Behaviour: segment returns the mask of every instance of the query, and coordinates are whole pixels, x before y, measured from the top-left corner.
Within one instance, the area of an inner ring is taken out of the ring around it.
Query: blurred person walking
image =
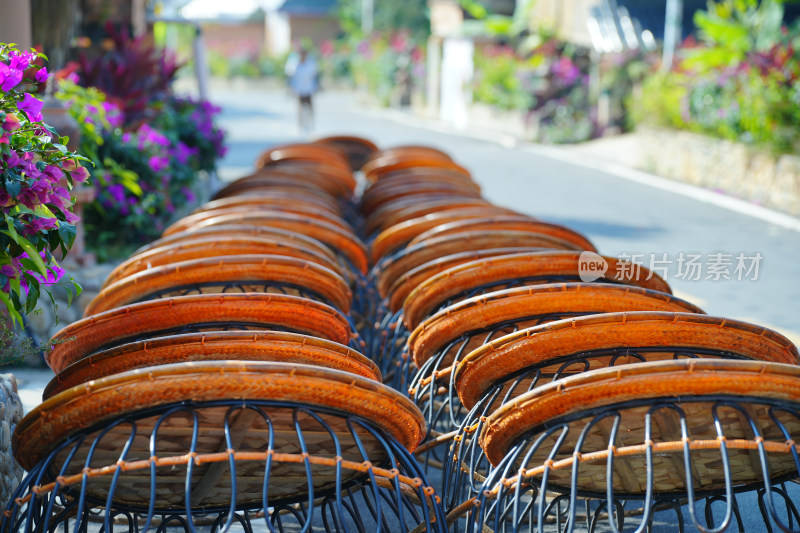
[[[289,88],[298,96],[298,123],[301,130],[306,133],[310,132],[313,126],[313,107],[312,98],[319,88],[319,70],[315,59],[311,56],[306,48],[302,48],[298,57],[289,59],[286,66],[286,74],[289,80]]]

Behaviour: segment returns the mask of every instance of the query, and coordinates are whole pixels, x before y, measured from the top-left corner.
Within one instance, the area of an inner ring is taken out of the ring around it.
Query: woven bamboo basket
[[[795,365],[800,363],[800,356],[794,344],[784,336],[772,330],[740,321],[691,313],[633,311],[584,316],[562,320],[516,332],[490,342],[467,354],[459,363],[454,376],[455,384],[462,403],[470,409],[484,396],[489,388],[507,380],[511,381],[524,370],[536,367],[542,369],[535,385],[540,386],[548,380],[604,367],[685,357],[700,353],[700,357],[744,358]],[[526,391],[531,387],[524,383],[516,385],[518,391]],[[570,366],[571,359],[577,362]]]
[[[500,217],[507,213],[505,209],[492,206],[481,206],[476,208],[469,208],[461,210],[450,210],[432,213],[411,219],[401,223],[388,227],[377,235],[370,246],[370,252],[373,263],[377,263],[379,259],[410,243],[417,236],[431,229],[457,221],[493,216]]]
[[[80,483],[87,467],[91,470],[84,488],[90,497],[104,502],[109,490],[109,476],[117,474],[114,503],[145,508],[152,495],[157,509],[184,508],[188,464],[192,463],[192,507],[227,506],[235,487],[237,505],[255,505],[262,503],[265,463],[270,456],[275,463],[271,468],[268,490],[270,502],[301,499],[310,493],[321,494],[337,484],[337,463],[345,483],[367,475],[364,461],[383,467],[388,452],[380,439],[365,429],[348,427],[348,417],[357,417],[397,440],[403,446],[412,451],[424,435],[424,423],[418,410],[404,396],[374,381],[345,372],[308,365],[260,362],[207,361],[142,368],[79,385],[51,397],[25,417],[14,432],[13,447],[16,458],[28,470],[55,452],[41,483],[59,480],[61,484]],[[235,419],[229,405],[214,406],[213,401],[265,401],[260,411],[234,408]],[[77,445],[58,448],[71,435],[81,432],[88,434]],[[214,463],[230,464],[231,459],[235,462],[236,486],[231,485],[230,467],[218,471]],[[188,413],[178,408],[173,415],[163,418],[163,406],[186,405]],[[151,468],[155,468],[156,489],[153,494]],[[312,458],[308,472],[305,459]],[[299,413],[293,406],[306,406]],[[226,441],[227,432],[235,442]]]
[[[432,238],[407,247],[391,259],[384,262],[377,283],[379,293],[383,298],[388,296],[390,286],[398,277],[414,268],[433,260],[457,253],[495,248],[521,247],[530,248],[538,248],[542,251],[551,250],[576,250],[575,245],[564,240],[540,233],[506,230],[479,230],[454,233]]]
[[[368,264],[365,247],[358,237],[350,231],[323,221],[308,218],[290,213],[273,212],[268,214],[263,213],[224,215],[205,220],[186,230],[198,230],[214,226],[236,224],[268,226],[297,232],[316,239],[330,247],[333,251],[343,254],[359,272],[366,273]],[[168,236],[176,232],[169,228],[164,232],[164,236]]]
[[[297,143],[275,146],[263,151],[256,160],[256,168],[260,168],[269,166],[279,162],[288,161],[295,161],[312,162],[324,165],[337,167],[348,171],[352,170],[347,160],[338,149],[319,143]]]
[[[520,330],[525,329],[525,321],[539,321],[543,319],[550,323],[559,316],[568,317],[606,313],[642,311],[705,314],[697,306],[666,293],[636,287],[599,283],[557,283],[513,288],[492,292],[458,302],[430,316],[412,331],[408,339],[409,350],[417,367],[422,367],[429,359],[453,341],[473,332],[476,336],[463,351],[465,356],[487,343],[480,340],[498,324],[506,324]],[[576,322],[574,326],[579,327],[584,322]],[[446,364],[451,363],[452,359],[441,361]],[[576,346],[581,347],[580,340],[576,340]],[[587,332],[588,337],[595,332]],[[487,347],[486,352],[492,351]]]
[[[208,219],[220,216],[233,215],[246,215],[260,213],[268,214],[275,213],[288,213],[322,221],[339,227],[347,231],[353,232],[352,226],[345,221],[340,214],[326,211],[312,206],[307,209],[303,206],[295,206],[290,204],[265,206],[260,208],[248,205],[207,210],[186,216],[172,224],[169,229],[170,233],[178,232],[194,226]]]
[[[386,179],[367,189],[360,199],[359,206],[360,212],[366,216],[384,205],[407,197],[416,196],[457,195],[476,198],[481,196],[480,188],[475,183],[443,179],[433,179],[426,177],[406,177],[401,175],[394,179]]]
[[[378,151],[378,147],[371,141],[362,137],[354,136],[338,135],[340,136],[328,136],[315,140],[313,144],[320,144],[338,149],[346,155],[351,170],[355,171],[359,170],[372,154]]]
[[[115,374],[149,366],[186,362],[223,360],[248,361],[265,361],[307,364],[336,369],[380,381],[380,372],[373,362],[349,347],[323,339],[306,335],[275,331],[210,331],[161,337],[130,343],[97,352],[68,366],[54,377],[43,392],[44,400],[76,385]]]
[[[189,238],[146,251],[133,256],[116,267],[105,281],[103,288],[126,277],[157,267],[170,265],[184,261],[215,257],[245,255],[274,255],[292,257],[319,265],[335,272],[343,278],[348,274],[331,256],[332,254],[325,255],[294,241],[279,238],[254,235],[214,235],[201,238]]]
[[[312,173],[306,174],[299,178],[293,173],[273,169],[268,172],[263,171],[240,178],[224,186],[212,196],[212,201],[240,196],[260,196],[265,194],[278,192],[303,197],[312,197],[324,202],[337,202],[337,195],[340,191],[340,186],[335,183],[326,187],[320,187],[320,182],[326,181],[324,177]]]
[[[493,257],[463,264],[444,271],[432,277],[414,289],[405,300],[403,319],[409,330],[413,330],[426,316],[451,298],[477,287],[492,286],[492,290],[504,289],[503,284],[511,285],[525,279],[531,280],[523,284],[537,284],[567,281],[579,281],[579,253],[567,251],[546,251]],[[667,293],[672,293],[669,285],[660,277],[645,268],[610,257],[602,257],[608,265],[608,271],[596,281],[632,285]]]
[[[423,145],[405,144],[381,149],[374,153],[370,158],[370,160],[381,158],[387,158],[391,157],[398,158],[410,158],[422,156],[442,159],[450,161],[451,157],[447,152],[427,145]]]
[[[137,303],[90,316],[66,326],[53,337],[54,347],[44,355],[47,363],[57,374],[76,361],[97,351],[137,340],[173,334],[178,331],[211,330],[230,328],[266,330],[271,329],[284,329],[318,337],[346,345],[351,341],[350,324],[345,316],[332,307],[312,300],[287,295],[250,293],[249,294],[195,295]]]
[[[488,230],[492,231],[497,230],[528,231],[544,234],[572,243],[579,250],[597,251],[594,245],[583,235],[571,229],[561,225],[542,221],[523,215],[502,215],[498,216],[456,220],[432,228],[418,235],[410,241],[411,245],[436,237],[467,231]]]
[[[294,243],[299,247],[310,249],[335,261],[337,256],[331,248],[318,240],[298,232],[286,229],[260,225],[233,224],[220,225],[188,230],[163,237],[141,247],[134,252],[133,257],[137,256],[150,250],[181,242],[188,242],[200,239],[209,238],[241,237],[246,238],[250,236],[257,238],[275,238]]]
[[[527,448],[512,455],[526,458],[515,475],[501,482],[512,489],[519,482],[534,483],[547,473],[547,488],[606,496],[611,493],[620,498],[665,493],[685,494],[689,478],[695,491],[717,491],[732,486],[762,485],[800,475],[794,454],[798,448],[793,440],[800,432],[800,366],[751,361],[697,359],[645,363],[582,373],[535,389],[500,408],[489,417],[479,440],[491,462],[499,465],[515,443]],[[688,477],[684,464],[687,452],[691,463]],[[531,450],[527,444],[541,437]]]
[[[293,206],[309,209],[316,209],[341,215],[341,206],[331,198],[288,190],[281,190],[273,191],[267,190],[255,192],[251,194],[227,197],[209,201],[195,209],[193,213],[216,209],[243,206],[254,206],[285,205],[289,202]]]
[[[408,220],[436,212],[452,210],[460,210],[478,207],[488,207],[491,213],[501,211],[496,206],[492,206],[486,199],[469,196],[460,196],[447,194],[443,195],[404,198],[383,205],[371,213],[365,220],[365,225],[368,235],[377,234],[390,227]]]
[[[87,306],[84,314],[88,316],[140,301],[190,294],[207,294],[264,292],[308,297],[331,305],[345,313],[349,312],[352,299],[352,293],[346,281],[335,272],[315,263],[293,257],[273,255],[236,255],[189,260],[157,267],[134,274],[105,287]]]
[[[516,247],[498,248],[493,247],[485,249],[451,254],[422,264],[409,270],[396,279],[390,286],[388,290],[388,307],[393,312],[401,310],[406,299],[413,290],[427,280],[440,272],[459,265],[484,258],[511,254],[535,252],[540,251],[540,247]]]

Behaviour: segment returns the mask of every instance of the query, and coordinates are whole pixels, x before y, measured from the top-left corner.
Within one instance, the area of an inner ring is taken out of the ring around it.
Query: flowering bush
[[[576,142],[591,138],[596,132],[594,112],[594,102],[590,99],[588,83],[588,61],[581,62],[582,53],[551,38],[544,41],[523,58],[508,45],[494,45],[478,48],[475,53],[475,73],[473,89],[473,101],[507,109],[535,113],[539,121],[538,140],[546,142]]]
[[[127,255],[130,250],[159,236],[177,210],[194,201],[196,195],[193,189],[199,171],[213,171],[217,161],[225,152],[223,132],[214,125],[214,117],[221,110],[209,103],[171,96],[158,104],[162,112],[150,123],[129,124],[123,111],[96,87],[84,88],[68,81],[61,81],[59,97],[65,100],[82,129],[81,151],[89,156],[95,164],[92,176],[97,198],[85,208],[87,243],[102,260]]]
[[[69,191],[73,184],[87,179],[88,171],[80,164],[85,158],[67,150],[65,145],[68,139],[59,137],[54,130],[42,122],[42,102],[33,95],[50,77],[49,72],[33,63],[41,56],[35,52],[21,51],[10,45],[0,44],[0,179],[0,213],[0,299],[14,321],[21,321],[21,313],[34,310],[42,290],[58,283],[67,287],[71,296],[81,289],[71,281],[62,283],[63,271],[53,253],[66,254],[74,241],[77,218],[70,210],[72,200]]]
[[[800,59],[795,49],[800,37],[798,29],[781,28],[783,11],[780,3],[774,0],[759,2],[744,0],[737,3],[727,1],[709,5],[709,11],[698,12],[695,19],[702,41],[696,44],[693,40],[686,43],[680,59],[670,72],[652,74],[643,84],[641,97],[637,102],[637,118],[639,122],[690,130],[744,143],[765,146],[779,152],[796,152],[800,147],[797,125],[800,121]]]
[[[424,64],[424,51],[410,36],[407,32],[396,32],[388,35],[376,34],[357,43],[355,51],[351,56],[351,70],[356,84],[365,88],[378,99],[382,105],[389,105],[395,100],[403,101],[408,98],[414,85],[420,86],[425,75]]]

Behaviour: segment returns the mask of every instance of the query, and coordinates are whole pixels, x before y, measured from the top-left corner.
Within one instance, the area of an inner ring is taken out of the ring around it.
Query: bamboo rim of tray
[[[385,264],[379,275],[377,283],[379,293],[383,298],[388,296],[390,286],[398,277],[412,269],[437,258],[460,252],[490,248],[515,247],[538,248],[543,251],[552,250],[577,251],[575,244],[544,234],[522,231],[498,230],[496,231],[469,231],[449,234],[433,238],[405,248],[402,253],[389,262]]]
[[[149,366],[192,361],[229,360],[244,360],[286,362],[309,364],[345,371],[381,382],[381,374],[376,364],[362,354],[344,345],[313,336],[277,331],[209,331],[159,337],[126,344],[98,352],[72,363],[54,377],[45,388],[43,394],[44,399],[77,385],[113,374]]]
[[[373,187],[364,193],[360,199],[359,206],[361,213],[367,216],[379,208],[389,203],[395,202],[401,198],[414,196],[418,197],[436,195],[458,195],[476,198],[481,197],[480,189],[465,183],[454,183],[443,180],[409,179],[396,183],[389,182],[385,187]]]
[[[288,213],[322,221],[339,227],[344,230],[352,232],[352,226],[344,220],[339,213],[330,212],[313,206],[308,208],[304,206],[285,203],[281,205],[264,205],[260,207],[252,205],[245,205],[206,210],[183,217],[169,227],[171,234],[194,226],[202,221],[219,216],[232,215],[242,215],[247,216],[260,213],[269,214],[276,212],[281,213]]]
[[[470,208],[462,210],[450,210],[431,213],[410,219],[387,228],[380,232],[372,242],[370,252],[373,263],[377,263],[380,258],[403,245],[408,246],[415,244],[413,239],[428,230],[454,221],[482,217],[493,212],[500,214],[508,211],[503,208],[499,208],[492,206],[483,206],[476,208]]]
[[[278,202],[286,203],[287,201],[293,204],[310,207],[318,207],[332,213],[341,215],[341,207],[334,199],[327,196],[311,195],[289,190],[276,190],[266,189],[245,195],[237,195],[208,201],[191,212],[195,213],[208,210],[243,205],[253,205],[257,206],[262,204],[269,205]]]
[[[306,288],[318,294],[333,306],[345,313],[349,312],[352,296],[350,288],[343,278],[334,271],[304,259],[280,255],[248,254],[194,259],[156,267],[123,278],[102,289],[86,308],[84,315],[88,316],[150,298],[154,294],[171,289],[206,283],[222,284],[235,282],[248,283],[272,282]]]
[[[318,408],[328,408],[367,420],[394,438],[409,451],[413,451],[425,435],[426,423],[419,409],[404,395],[376,381],[342,371],[302,364],[246,361],[207,361],[147,367],[120,373],[72,387],[46,400],[22,419],[12,436],[12,449],[19,462],[27,471],[48,455],[60,442],[80,431],[133,412],[181,402],[205,402],[219,400],[264,400],[296,403]]]
[[[124,343],[126,338],[151,334],[168,329],[194,324],[231,323],[264,324],[263,330],[281,326],[346,345],[351,339],[350,325],[346,317],[331,306],[310,299],[280,294],[243,293],[239,294],[202,294],[147,301],[118,308],[84,318],[65,327],[53,337],[54,347],[45,354],[45,361],[56,374],[73,362],[107,346]]]
[[[421,366],[439,350],[453,340],[470,331],[483,329],[495,324],[532,315],[585,314],[610,313],[628,311],[654,311],[705,314],[702,310],[693,304],[672,295],[638,287],[601,283],[556,283],[504,289],[460,301],[428,317],[410,333],[408,341],[409,350],[417,367]]]
[[[430,229],[414,237],[409,243],[409,246],[434,237],[471,230],[485,230],[504,229],[530,231],[546,234],[574,244],[580,250],[597,251],[592,242],[585,236],[565,226],[540,220],[524,215],[499,215],[492,217],[486,217],[456,220]]]
[[[320,181],[324,179],[308,177],[301,179],[287,172],[279,172],[276,168],[267,173],[261,172],[242,177],[224,186],[211,197],[212,201],[223,199],[253,195],[257,196],[277,192],[308,197],[313,197],[324,202],[338,203],[339,185],[329,183],[325,186],[320,186]]]
[[[446,159],[424,156],[418,157],[410,157],[406,158],[388,157],[383,156],[374,158],[367,161],[362,168],[365,177],[368,182],[372,182],[379,181],[383,175],[397,171],[412,168],[427,168],[444,169],[463,174],[466,180],[471,180],[471,173],[465,168],[449,159]]]
[[[274,212],[270,214],[260,213],[249,215],[236,214],[232,215],[223,215],[201,221],[188,230],[197,230],[214,226],[234,224],[261,225],[291,230],[313,238],[327,245],[333,250],[344,254],[360,272],[367,273],[368,261],[365,247],[355,234],[342,228],[320,220],[310,219],[289,213]],[[173,233],[169,228],[164,232],[164,236],[168,236]]]
[[[548,277],[579,276],[579,263],[580,253],[572,251],[544,251],[491,257],[462,264],[444,271],[430,278],[414,289],[403,303],[404,321],[409,330],[413,330],[427,315],[441,303],[467,289],[477,287],[491,282],[537,276]],[[616,282],[645,288],[671,294],[670,286],[659,276],[644,267],[612,257],[602,256],[608,265],[608,271],[598,281]],[[630,266],[629,270],[621,267]]]
[[[584,372],[543,385],[515,398],[498,408],[488,417],[479,437],[480,444],[492,464],[497,465],[520,436],[559,418],[624,402],[667,399],[678,403],[680,397],[731,396],[754,399],[769,399],[800,403],[800,366],[773,362],[718,359],[684,359],[624,365]],[[714,420],[698,420],[695,424],[712,425]],[[773,421],[763,421],[773,426]]]
[[[376,234],[397,224],[432,213],[456,210],[465,210],[485,206],[492,212],[501,211],[505,209],[493,205],[483,198],[448,194],[444,195],[426,196],[422,198],[410,197],[387,203],[374,211],[365,218],[365,227],[368,235]]]
[[[627,348],[634,352],[659,347],[689,352],[693,349],[706,349],[751,359],[784,364],[800,364],[800,355],[792,342],[784,336],[770,329],[740,321],[695,313],[644,311],[630,311],[598,314],[566,319],[526,329],[501,337],[478,348],[463,357],[455,370],[454,380],[461,402],[469,408],[476,404],[492,384],[523,369],[553,359],[586,352],[619,348]]]
[[[238,237],[252,236],[256,238],[260,237],[281,239],[294,243],[301,247],[307,248],[325,256],[332,261],[336,261],[336,255],[330,247],[322,242],[297,231],[263,225],[243,224],[231,223],[192,229],[176,233],[166,237],[162,237],[136,250],[132,256],[137,256],[154,249],[180,242],[190,242],[198,239],[233,236]]]
[[[343,278],[347,275],[339,264],[329,257],[291,240],[255,235],[223,234],[201,238],[180,240],[157,248],[152,248],[140,254],[134,255],[119,265],[111,272],[101,288],[102,289],[124,278],[155,267],[165,266],[184,261],[215,257],[243,255],[272,255],[292,257],[317,264],[333,271]]]
[[[415,288],[428,279],[441,272],[455,266],[487,257],[529,252],[544,251],[539,247],[512,247],[498,248],[493,247],[480,250],[456,253],[444,256],[413,268],[402,275],[393,282],[388,291],[389,307],[392,312],[396,312],[402,309],[404,301]]]
[[[265,150],[259,155],[256,161],[256,168],[262,168],[281,161],[298,161],[318,163],[332,166],[340,168],[344,170],[351,171],[350,167],[346,159],[338,150],[320,143],[293,143],[272,147]]]

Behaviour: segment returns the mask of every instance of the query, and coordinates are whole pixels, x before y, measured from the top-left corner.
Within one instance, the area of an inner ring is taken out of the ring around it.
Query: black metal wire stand
[[[185,402],[141,411],[98,427],[88,428],[69,438],[32,469],[18,489],[3,516],[0,532],[86,531],[89,523],[100,523],[102,531],[122,530],[133,531],[226,531],[236,524],[248,533],[259,527],[271,532],[296,531],[356,532],[379,531],[447,531],[442,504],[413,456],[393,438],[364,419],[329,409],[285,402],[230,400],[200,403]],[[210,448],[206,441],[204,415],[214,409],[225,414],[216,429],[222,429],[225,446]],[[239,418],[245,413],[258,427],[254,434],[263,441],[257,448],[245,447]],[[189,420],[190,438],[177,442],[169,423],[174,418]],[[105,439],[117,439],[106,448],[118,451],[118,459],[110,464],[99,464]]]

